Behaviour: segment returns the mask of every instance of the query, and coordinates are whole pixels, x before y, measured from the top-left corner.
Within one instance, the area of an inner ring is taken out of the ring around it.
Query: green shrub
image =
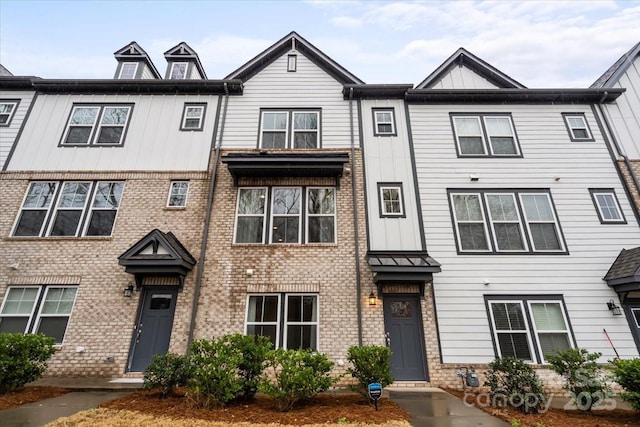
[[[241,379],[243,384],[241,393],[244,399],[250,399],[254,397],[258,388],[259,378],[265,367],[267,354],[271,350],[273,346],[269,338],[263,336],[235,334],[223,338],[228,340],[230,344],[241,352],[242,356],[242,361],[238,366]]]
[[[611,370],[615,380],[625,391],[620,395],[622,399],[628,402],[636,411],[640,411],[640,358],[635,358],[626,360],[618,359],[611,362],[613,366]]]
[[[504,406],[508,405],[520,411],[527,413],[544,408],[547,399],[544,393],[541,381],[531,366],[518,358],[510,357],[497,358],[489,364],[490,370],[485,373],[486,379],[484,385],[491,388],[492,406]]]
[[[307,350],[288,350],[278,349],[269,352],[267,359],[267,373],[260,379],[259,390],[276,401],[277,408],[281,411],[289,411],[297,402],[309,400],[319,393],[327,390],[337,382],[338,378],[331,377],[330,373],[333,367],[333,363],[326,355],[312,352]]]
[[[208,408],[219,407],[236,398],[243,388],[242,379],[239,370],[239,366],[242,362],[242,352],[233,346],[227,336],[217,340],[197,340],[192,343],[190,359],[192,366],[192,372],[188,387],[188,398],[197,406]]]
[[[158,354],[154,355],[150,364],[144,371],[144,388],[149,389],[159,389],[163,397],[171,394],[176,387],[188,385],[187,383],[191,375],[191,366],[189,360],[186,356],[178,355],[170,353]]]
[[[353,377],[357,379],[359,383],[357,386],[352,386],[353,390],[360,393],[368,399],[368,395],[367,386],[372,383],[380,383],[384,388],[393,382],[393,378],[391,374],[391,367],[390,363],[391,357],[391,350],[384,346],[369,345],[367,346],[353,346],[348,349],[347,359],[352,365],[347,371]]]
[[[610,396],[610,389],[606,382],[602,371],[596,361],[603,353],[590,353],[585,349],[576,348],[559,351],[555,354],[545,355],[546,360],[550,363],[552,369],[564,378],[564,383],[563,388],[569,391],[573,400],[578,408],[583,411],[590,411],[593,407],[606,398]]]
[[[9,333],[4,333],[0,335],[0,394],[4,394],[12,390],[22,386],[41,377],[46,369],[46,362],[55,352],[54,343],[54,339],[41,334],[37,335],[31,334]]]

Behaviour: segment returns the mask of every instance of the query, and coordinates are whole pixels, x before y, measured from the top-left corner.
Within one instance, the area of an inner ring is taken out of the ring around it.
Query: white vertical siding
[[[432,88],[435,89],[494,89],[498,87],[468,68],[464,66],[455,66],[437,82]]]
[[[2,91],[0,94],[0,99],[5,100],[18,100],[20,101],[9,126],[5,127],[0,127],[0,170],[2,169],[13,146],[16,138],[23,123],[28,110],[34,97],[35,93],[34,91]]]
[[[404,104],[402,100],[363,100],[362,105],[362,118],[364,142],[364,146],[367,205],[367,215],[369,234],[369,248],[374,251],[395,250],[421,250],[420,225],[416,203],[415,189]],[[381,182],[398,182],[402,184],[405,211],[406,217],[402,218],[380,218],[380,203],[377,183]],[[393,108],[395,113],[397,136],[374,136],[374,126],[372,108]]]
[[[243,96],[230,98],[223,144],[223,148],[257,148],[258,141],[260,108],[321,108],[321,142],[323,148],[349,148],[350,144],[349,102],[343,99],[342,90],[344,86],[299,52],[291,51],[284,54],[251,78],[245,83]],[[287,54],[297,53],[297,72],[287,72]],[[356,143],[358,140],[357,128],[354,127]],[[354,119],[357,113],[354,100]]]
[[[622,248],[633,248],[640,242],[640,231],[630,205],[591,111],[587,106],[553,105],[464,105],[448,106],[410,105],[410,109],[422,209],[429,253],[442,264],[442,272],[434,275],[434,287],[444,363],[483,363],[491,361],[495,355],[483,296],[495,294],[562,294],[578,346],[603,353],[603,361],[615,355],[601,329],[606,328],[622,357],[637,356],[638,352],[624,316],[612,316],[605,303],[618,297],[602,279]],[[457,255],[446,189],[523,189],[527,188],[550,189],[569,255]],[[449,112],[511,112],[522,152],[523,158],[457,158]],[[614,188],[628,223],[624,225],[605,225],[600,223],[588,189],[593,188]],[[596,140],[592,142],[571,142],[561,112],[577,112],[584,113]],[[479,175],[479,182],[470,182],[469,173]]]
[[[143,71],[141,75],[141,79],[155,79],[155,76],[147,65],[143,63],[140,64],[143,66]]]
[[[18,144],[11,162],[9,170],[206,170],[210,151],[217,105],[218,96],[180,95],[62,95],[40,95],[34,105],[32,113]],[[84,146],[80,147],[59,146],[72,108],[74,103],[132,103],[133,107],[123,146],[113,147]],[[203,131],[179,131],[185,102],[207,102]]]

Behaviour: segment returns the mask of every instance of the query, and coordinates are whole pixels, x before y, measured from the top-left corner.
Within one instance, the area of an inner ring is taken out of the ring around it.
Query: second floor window
[[[594,140],[588,125],[584,113],[562,113],[571,141],[594,141]]]
[[[105,105],[90,104],[86,105],[74,105],[62,139],[62,145],[119,145],[123,144],[126,129],[129,121],[132,105]]]
[[[285,111],[265,110],[261,112],[261,119],[259,143],[259,148],[270,149],[295,149],[316,148],[320,148],[320,133],[319,129],[320,115],[320,111]]]
[[[0,100],[0,126],[9,126],[17,108],[19,101],[17,100],[13,100],[9,101],[5,100]]]
[[[186,103],[184,107],[183,115],[180,130],[203,130],[204,117],[206,108],[206,104],[192,104]]]
[[[454,130],[457,150],[459,156],[484,156],[507,157],[515,157],[520,156],[519,147],[511,117],[510,115],[490,114],[480,114],[476,115],[468,114],[456,114],[451,116]]]

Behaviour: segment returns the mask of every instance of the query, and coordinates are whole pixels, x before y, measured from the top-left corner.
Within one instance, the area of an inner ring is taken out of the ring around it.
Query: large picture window
[[[484,156],[507,157],[520,157],[519,146],[511,116],[498,114],[452,114],[451,117],[456,144],[456,148],[459,156]]]
[[[260,134],[259,147],[265,149],[299,149],[320,148],[320,111],[286,110],[281,111],[263,110],[261,114]]]
[[[13,236],[110,236],[114,225],[124,186],[124,182],[32,182],[29,187],[14,227]]]
[[[123,143],[126,130],[129,121],[132,105],[129,104],[111,105],[86,104],[88,105],[74,105],[62,139],[62,145],[91,145],[95,146],[104,145],[120,145]]]
[[[41,333],[54,338],[56,344],[62,344],[78,288],[74,286],[53,286],[41,287],[32,286],[24,287],[11,286],[7,289],[0,313],[0,333]]]

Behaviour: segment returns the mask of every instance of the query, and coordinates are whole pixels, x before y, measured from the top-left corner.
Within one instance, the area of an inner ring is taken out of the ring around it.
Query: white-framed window
[[[455,228],[458,251],[462,253],[539,253],[566,253],[560,228],[550,195],[548,191],[528,190],[496,190],[478,191],[450,190],[449,193],[453,220]]]
[[[173,62],[171,66],[171,70],[170,72],[169,79],[187,79],[188,62]]]
[[[114,225],[124,186],[124,182],[75,182],[71,181],[61,182],[53,181],[49,182],[31,182],[14,226],[13,236],[110,236]]]
[[[336,196],[334,187],[244,187],[238,189],[238,198],[236,210],[235,243],[262,243],[281,244],[288,243],[292,244],[307,243],[336,243]],[[266,229],[271,230],[267,234]]]
[[[318,349],[319,307],[317,294],[249,294],[247,301],[247,312],[245,326],[245,332],[249,335],[260,335],[269,337],[275,348],[282,347],[286,349],[309,349],[314,351]]]
[[[393,136],[397,135],[395,121],[395,112],[393,108],[373,108],[374,128],[374,136]]]
[[[402,183],[378,183],[378,189],[380,217],[405,217],[402,187]]]
[[[546,363],[545,356],[556,352],[574,347],[573,339],[569,327],[568,319],[561,299],[557,297],[535,296],[486,296],[490,317],[494,343],[499,357],[511,356],[535,363]]]
[[[203,128],[204,119],[206,108],[206,104],[185,103],[181,125],[180,130],[202,130]]]
[[[589,189],[593,201],[599,218],[601,223],[626,224],[626,220],[623,214],[614,190],[612,189]]]
[[[106,105],[88,104],[86,105],[74,105],[71,112],[61,143],[63,145],[122,145],[133,105]]]
[[[185,207],[187,204],[188,193],[189,187],[189,181],[172,181],[170,185],[170,189],[167,204],[168,207]]]
[[[563,118],[569,134],[571,141],[594,141],[593,137],[587,122],[585,115],[582,113],[562,113]]]
[[[287,71],[290,72],[296,72],[297,70],[297,55],[295,54],[289,54],[287,60]]]
[[[41,333],[54,338],[56,344],[62,344],[77,293],[77,286],[65,286],[52,285],[48,286],[11,286],[7,289],[0,313],[0,333]]]
[[[9,126],[16,111],[19,104],[19,100],[0,100],[0,127],[5,126]]]
[[[298,149],[319,148],[320,144],[320,111],[286,110],[279,111],[271,110],[262,110],[261,116],[259,148],[268,149]]]
[[[135,78],[138,66],[138,62],[123,62],[121,65],[119,79],[133,79]]]
[[[507,114],[452,114],[451,117],[458,156],[519,157],[520,152],[515,130],[511,116]]]

